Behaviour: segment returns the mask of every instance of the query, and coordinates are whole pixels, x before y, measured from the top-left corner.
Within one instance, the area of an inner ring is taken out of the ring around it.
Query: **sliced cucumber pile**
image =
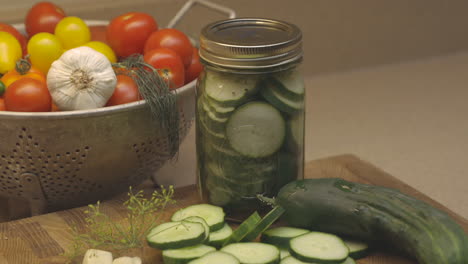
[[[216,231],[212,232],[209,233],[209,237],[208,244],[215,247],[219,248],[220,247],[232,236],[233,232],[232,228],[226,223],[221,229]]]
[[[278,248],[274,246],[267,244],[255,242],[244,242],[240,243],[236,243],[230,244],[222,248],[221,251],[224,252],[229,253],[239,259],[241,263],[246,264],[275,264],[279,263],[280,259],[280,253]]]
[[[360,259],[365,257],[369,255],[370,251],[371,251],[368,244],[361,241],[352,240],[344,238],[343,240],[349,249],[349,256],[354,259]]]
[[[189,264],[240,264],[239,260],[234,256],[231,254],[225,252],[219,251],[213,251],[215,252],[210,252],[197,259],[190,261]]]
[[[262,233],[261,240],[263,242],[275,245],[281,248],[288,248],[289,246],[289,241],[293,238],[306,233],[310,232],[309,230],[305,229],[292,227],[282,226],[283,227],[272,228]]]
[[[198,245],[187,247],[174,249],[162,250],[162,256],[164,264],[185,264],[193,260],[203,256],[208,253],[216,251],[217,250],[213,247],[202,244],[196,244]]]
[[[349,240],[343,240],[332,234],[311,231],[304,229],[283,226],[270,228],[284,212],[283,207],[275,207],[268,213],[261,218],[257,211],[253,213],[234,230],[225,221],[223,208],[207,204],[198,204],[183,208],[175,212],[171,217],[173,221],[160,224],[151,230],[147,237],[149,245],[162,250],[163,264],[282,264],[355,264],[351,253],[368,251],[368,247],[365,243]],[[221,222],[223,226],[215,231],[209,229]],[[256,242],[261,234],[260,242]]]
[[[331,234],[319,232],[310,232],[291,239],[289,245],[289,250],[292,256],[302,261],[308,262],[327,263],[341,263],[345,261],[349,254],[349,250],[343,240],[336,236]]]
[[[181,209],[175,212],[171,218],[171,221],[180,221],[192,216],[200,217],[205,220],[209,227],[209,231],[215,231],[221,229],[225,223],[224,219],[225,217],[225,213],[223,209],[217,206],[212,205],[208,204],[198,204],[192,205]]]
[[[243,241],[252,241],[254,240],[271,225],[278,220],[285,211],[282,207],[274,207],[269,213],[265,215],[257,225],[249,232],[246,235],[243,239]]]
[[[261,218],[257,211],[253,213],[247,219],[240,224],[238,228],[234,231],[232,235],[223,245],[224,246],[228,245],[229,244],[239,242],[243,240],[247,235],[249,233],[256,227],[261,220]]]
[[[207,234],[205,228],[203,224],[194,222],[186,221],[181,221],[179,222],[173,222],[161,224],[151,231],[147,237],[148,244],[152,247],[160,249],[169,249],[178,248],[204,243],[207,239]]]

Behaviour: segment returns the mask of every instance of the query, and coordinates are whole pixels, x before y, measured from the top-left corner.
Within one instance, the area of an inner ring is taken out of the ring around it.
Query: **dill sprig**
[[[168,75],[167,70],[161,69],[156,69],[152,66],[144,61],[142,55],[137,54],[129,57],[121,62],[113,64],[114,69],[117,74],[124,74],[129,76],[136,82],[140,94],[149,106],[150,112],[153,118],[153,123],[159,124],[165,133],[169,144],[169,156],[174,157],[178,150],[180,141],[179,134],[179,125],[180,119],[176,92],[170,90],[169,78],[163,77]]]
[[[172,198],[174,194],[174,189],[171,185],[167,190],[163,185],[159,191],[156,190],[152,193],[150,198],[145,198],[143,190],[133,193],[131,186],[128,194],[128,198],[123,204],[127,212],[126,218],[121,221],[115,221],[106,214],[101,211],[100,202],[94,204],[88,205],[88,209],[84,213],[86,214],[84,231],[72,226],[73,238],[72,245],[69,251],[65,255],[69,260],[69,264],[77,257],[82,255],[87,249],[92,248],[106,250],[120,250],[145,247],[145,237],[152,228],[159,224],[159,219],[163,211],[167,205],[175,202]]]

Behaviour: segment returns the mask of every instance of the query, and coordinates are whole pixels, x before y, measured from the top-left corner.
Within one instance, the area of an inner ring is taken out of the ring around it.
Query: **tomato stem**
[[[15,69],[20,75],[24,75],[28,73],[31,68],[31,64],[28,60],[28,59],[29,54],[27,57],[19,59],[16,63]]]

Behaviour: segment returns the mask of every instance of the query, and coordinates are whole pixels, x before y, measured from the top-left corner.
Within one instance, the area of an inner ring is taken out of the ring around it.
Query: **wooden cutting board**
[[[71,246],[70,226],[75,225],[79,227],[84,225],[84,211],[87,207],[82,207],[13,221],[0,224],[0,264],[54,264],[65,263],[65,259],[61,254]],[[447,212],[459,222],[468,234],[468,221],[452,212],[443,206],[392,176],[370,164],[352,155],[342,155],[309,162],[305,165],[305,178],[334,177],[340,177],[347,180],[390,187],[398,189],[405,193],[412,195],[427,202]],[[175,190],[177,203],[166,210],[161,219],[165,222],[176,209],[200,202],[194,185]],[[415,262],[396,256],[378,252],[364,259],[358,260],[359,264],[410,264]],[[120,219],[126,215],[121,205],[125,199],[125,195],[102,203],[102,210],[115,219]],[[126,255],[136,254],[144,257],[144,263],[162,264],[160,251],[149,248],[144,248],[125,252],[117,252]],[[151,192],[151,186],[147,184],[146,188]]]

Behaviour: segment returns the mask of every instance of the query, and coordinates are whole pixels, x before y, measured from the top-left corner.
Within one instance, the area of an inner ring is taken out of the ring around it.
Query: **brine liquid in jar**
[[[300,69],[302,55],[300,30],[295,26],[285,22],[270,19],[244,18],[221,21],[210,24],[203,29],[200,41],[200,56],[205,68],[198,80],[196,102],[196,137],[198,186],[202,197],[206,202],[224,207],[228,212],[234,212],[258,210],[262,205],[257,196],[262,195],[271,197],[275,196],[281,187],[292,181],[303,177],[304,139],[305,89]]]

